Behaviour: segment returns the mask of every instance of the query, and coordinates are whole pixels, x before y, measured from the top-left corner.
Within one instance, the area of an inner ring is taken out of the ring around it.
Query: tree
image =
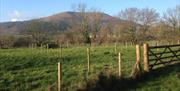
[[[176,6],[175,8],[169,9],[165,12],[163,17],[164,21],[171,29],[172,30],[176,31],[176,30],[180,31],[180,5]]]
[[[13,43],[15,39],[15,37],[11,35],[1,35],[0,38],[0,48],[9,48],[13,46]]]
[[[80,30],[82,34],[84,43],[91,43],[89,32],[90,28],[88,21],[88,18],[86,12],[86,4],[82,3],[80,3],[79,5],[78,3],[77,10],[80,14],[81,20],[80,26]]]
[[[168,10],[164,13],[163,17],[163,21],[166,28],[167,29],[162,31],[165,33],[161,36],[163,36],[168,40],[170,41],[175,40],[175,41],[179,39],[180,39],[180,5],[178,5],[174,8],[172,8],[166,9]]]
[[[79,4],[77,5],[75,10],[78,10],[76,11],[80,13],[80,20],[81,18],[80,22],[81,21],[79,25],[80,29],[79,27],[80,31],[80,32],[83,38],[83,42],[86,43],[91,43],[89,31],[90,31],[90,28],[87,15],[86,12],[87,14],[86,9],[86,4],[80,3],[82,4]]]
[[[103,25],[103,19],[102,21],[103,15],[100,11],[96,10],[98,9],[93,8],[91,14],[92,12],[91,20],[90,18],[91,22],[91,34],[93,35],[91,35],[94,42],[98,42],[97,41],[100,35],[100,31]]]
[[[97,41],[99,44],[103,43],[107,42],[105,43],[115,42],[116,41],[114,35],[114,31],[113,33],[114,29],[114,23],[110,20],[108,20],[108,22],[104,24],[101,28],[99,34],[101,35],[98,37],[98,41]]]
[[[138,24],[140,15],[140,10],[136,8],[127,8],[129,9],[122,10],[119,14],[119,18],[127,21],[125,25],[126,27],[123,31],[125,32],[123,33],[127,33],[125,34],[130,36],[128,37],[131,41],[131,42],[135,43],[137,40],[136,34],[137,36],[136,32],[137,33]]]
[[[14,41],[13,46],[14,47],[29,47],[30,44],[32,44],[32,37],[30,36],[26,36],[20,35],[22,36],[17,36]]]
[[[141,27],[143,31],[143,35],[144,34],[148,31],[150,27],[154,25],[157,21],[159,17],[159,15],[154,9],[144,8],[146,9],[142,9],[140,12],[140,17],[139,24],[141,24]]]
[[[29,22],[26,26],[26,34],[32,36],[33,42],[35,43],[39,46],[42,44],[44,44],[48,42],[49,40],[48,30],[50,30],[48,28],[52,28],[52,25],[51,27],[47,27],[49,26],[47,24],[49,23],[45,23],[40,21],[33,21]]]

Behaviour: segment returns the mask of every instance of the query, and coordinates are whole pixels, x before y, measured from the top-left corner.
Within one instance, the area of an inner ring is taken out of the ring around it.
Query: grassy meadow
[[[60,62],[62,63],[62,79],[63,85],[62,83],[63,90],[68,91],[74,91],[78,88],[83,87],[87,79],[93,79],[98,76],[99,72],[107,72],[114,75],[118,75],[118,56],[114,49],[113,44],[108,46],[97,46],[91,48],[90,67],[90,71],[91,72],[87,73],[87,55],[85,46],[80,47],[76,47],[62,48],[62,54],[60,49],[56,49],[34,48],[28,48],[6,49],[0,49],[0,91],[48,91],[48,87],[52,87],[56,91],[57,83],[57,63]],[[153,75],[146,78],[138,83],[126,89],[132,91],[136,90],[141,91],[180,91],[180,79],[178,79],[176,75],[180,70],[180,65],[171,67],[167,70],[160,70],[160,72],[163,72],[162,75],[157,75],[159,71],[155,71]],[[128,77],[130,74],[133,66],[135,62],[135,46],[127,46],[129,47],[121,46],[117,46],[117,52],[122,52],[122,72],[123,76]]]

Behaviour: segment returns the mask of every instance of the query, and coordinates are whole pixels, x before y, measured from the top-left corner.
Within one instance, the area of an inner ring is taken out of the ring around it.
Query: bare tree
[[[93,8],[91,14],[92,16],[90,18],[91,23],[90,21],[91,25],[91,34],[93,35],[91,35],[94,42],[98,42],[97,41],[100,35],[100,31],[102,27],[103,23],[103,19],[102,21],[103,18],[103,14],[99,11],[97,9]]]
[[[167,28],[161,31],[165,33],[161,35],[163,36],[161,37],[165,37],[163,38],[169,41],[174,41],[172,40],[177,41],[179,38],[180,40],[180,5],[175,6],[177,7],[166,9],[168,10],[164,13],[163,18],[164,27],[165,27]]]
[[[137,41],[136,34],[139,20],[140,16],[140,10],[136,8],[127,8],[129,9],[125,9],[125,10],[120,12],[119,14],[119,18],[127,21],[125,25],[126,27],[126,29],[124,29],[124,33],[127,33],[125,34],[130,36],[131,43],[132,41],[133,43]]]
[[[99,37],[98,42],[100,44],[104,42],[108,42],[108,43],[113,41],[113,37],[112,39],[113,35],[113,22],[112,21],[108,21],[108,22],[105,27],[104,25],[100,31],[101,36]]]
[[[79,25],[81,34],[82,34],[83,39],[84,43],[91,43],[90,36],[89,32],[90,28],[88,20],[87,11],[86,12],[87,8],[86,10],[86,4],[82,3],[78,4],[75,8],[77,8],[75,10],[80,13],[80,17],[81,21]]]
[[[13,42],[15,41],[15,36],[11,35],[1,35],[0,38],[0,48],[9,48],[13,46]]]
[[[47,23],[46,23],[39,21],[30,21],[32,22],[28,22],[27,26],[26,24],[26,29],[25,33],[28,35],[32,36],[33,40],[33,42],[37,44],[39,46],[42,44],[44,44],[48,42],[49,40],[49,36],[50,38],[48,31],[49,30],[47,26],[48,26]],[[52,29],[52,26],[51,27]]]
[[[175,31],[175,30],[179,30],[180,32],[180,5],[176,6],[175,8],[169,9],[165,12],[163,18],[165,23],[171,28]]]
[[[149,30],[150,26],[154,26],[152,25],[155,24],[157,21],[159,17],[159,15],[154,9],[144,8],[146,9],[142,9],[140,13],[140,21],[139,22],[142,26],[143,31],[145,32]]]

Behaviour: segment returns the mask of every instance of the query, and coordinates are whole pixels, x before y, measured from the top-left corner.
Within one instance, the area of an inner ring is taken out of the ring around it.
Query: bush
[[[30,44],[32,44],[32,38],[31,38],[27,36],[22,36],[24,37],[19,37],[14,41],[13,46],[14,47],[29,47]]]
[[[48,48],[54,48],[52,49],[56,48],[59,48],[59,45],[55,43],[49,43],[48,46]]]

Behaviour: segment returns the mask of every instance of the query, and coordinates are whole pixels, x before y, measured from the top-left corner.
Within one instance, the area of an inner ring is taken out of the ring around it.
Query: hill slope
[[[25,28],[27,24],[28,23],[32,21],[38,21],[47,22],[53,24],[57,24],[61,31],[62,30],[66,30],[67,28],[68,27],[74,24],[75,23],[79,23],[81,20],[82,19],[81,14],[80,12],[62,12],[64,13],[60,13],[50,16],[38,19],[35,19],[27,21],[12,22],[8,22],[0,23],[0,33],[1,35],[6,34],[19,34],[23,32],[24,30],[25,32]],[[102,22],[106,25],[109,22],[115,23],[119,23],[126,22],[117,18],[104,13],[99,13],[97,14],[101,15]],[[93,18],[93,13],[91,12],[90,12],[86,13],[86,14],[89,19],[93,19],[94,17]],[[50,29],[49,31],[51,31]]]

